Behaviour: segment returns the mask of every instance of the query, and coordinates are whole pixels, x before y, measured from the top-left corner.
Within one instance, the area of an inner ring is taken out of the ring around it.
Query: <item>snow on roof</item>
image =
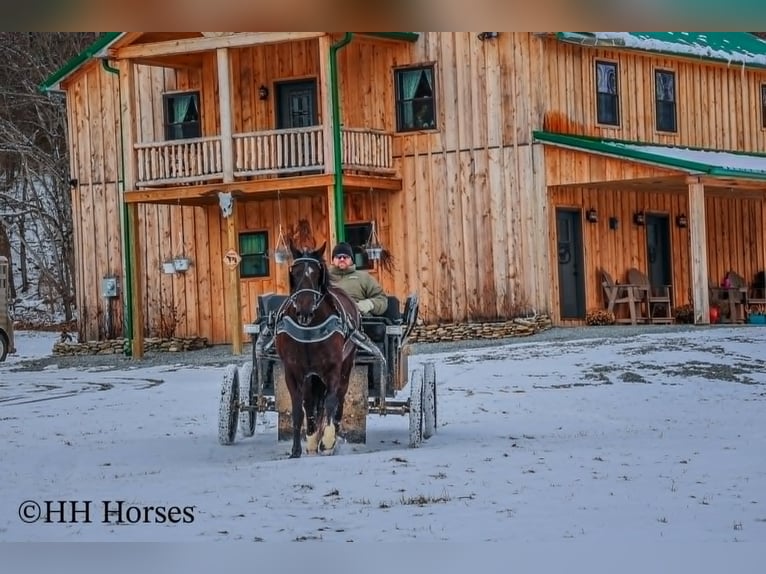
[[[728,171],[743,171],[761,174],[766,174],[766,156],[740,154],[731,152],[693,149],[676,147],[635,144],[628,144],[620,142],[609,142],[609,145],[639,152],[659,155],[677,160],[701,164]]]
[[[562,32],[557,34],[561,40],[582,44],[618,47],[676,55],[682,55],[745,65],[766,66],[766,41],[746,32],[578,32]]]

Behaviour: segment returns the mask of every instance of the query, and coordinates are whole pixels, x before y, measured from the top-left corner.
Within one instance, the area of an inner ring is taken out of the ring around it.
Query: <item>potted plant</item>
[[[694,324],[694,308],[692,304],[686,304],[678,306],[674,309],[673,314],[677,323]]]
[[[760,304],[752,304],[747,307],[746,311],[747,319],[747,323],[754,324],[766,324],[766,305]]]
[[[365,249],[367,256],[370,260],[380,260],[384,250],[379,241],[376,230],[376,225],[375,221],[372,221],[371,226],[371,232],[369,237],[366,242],[362,247]]]

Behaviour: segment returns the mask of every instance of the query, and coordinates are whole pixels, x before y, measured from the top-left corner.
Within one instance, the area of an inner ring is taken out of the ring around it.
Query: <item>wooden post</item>
[[[689,219],[691,270],[691,280],[694,311],[694,324],[710,324],[709,304],[706,227],[705,208],[704,185],[698,178],[687,178],[689,193]]]
[[[336,220],[335,198],[334,187],[333,185],[327,186],[327,191],[326,195],[327,199],[327,223],[328,227],[327,231],[328,245],[328,253],[337,243]]]
[[[331,81],[329,67],[331,36],[327,34],[318,38],[319,54],[319,93],[320,109],[322,120],[322,124],[324,164],[324,173],[334,173],[334,154],[332,126],[334,120],[333,115],[333,110],[330,86]],[[332,228],[332,233],[335,234],[334,224]],[[334,212],[332,216],[334,220]]]
[[[230,70],[228,52],[228,48],[218,48],[217,53],[218,81],[221,134],[221,144],[223,168],[223,183],[229,183],[233,181],[233,151],[230,85]]]
[[[131,355],[134,359],[142,359],[144,352],[144,322],[143,295],[144,273],[142,263],[143,250],[139,224],[138,204],[131,204],[126,207],[128,211],[129,244],[124,247],[127,251],[126,258],[130,273],[125,272],[131,279],[130,289],[125,291],[130,293],[130,299],[127,303],[132,319],[131,332],[132,330]],[[118,62],[121,87],[120,93],[121,101],[122,140],[121,145],[124,162],[123,187],[125,191],[136,190],[136,155],[134,144],[136,140],[135,111],[135,76],[133,62],[129,60],[122,60]]]
[[[141,359],[144,354],[144,332],[143,283],[144,274],[142,265],[143,243],[138,227],[139,216],[138,214],[139,204],[135,203],[127,204],[130,237],[131,241],[128,247],[128,263],[132,271],[132,287],[130,304],[132,308],[133,321],[132,328],[132,359]]]
[[[240,274],[240,266],[237,265],[231,268],[226,268],[225,273],[228,273],[228,297],[229,315],[231,328],[232,354],[239,355],[242,353],[244,327],[242,321]],[[228,249],[239,252],[238,232],[239,228],[238,223],[238,208],[236,199],[232,198],[232,211],[230,216],[226,220],[227,237]]]
[[[218,83],[223,169],[223,183],[232,183],[234,179],[234,169],[231,106],[230,67],[229,61],[228,48],[218,48],[217,52]],[[231,333],[232,351],[233,355],[240,355],[242,351],[243,330],[241,304],[240,267],[237,265],[231,268],[225,267],[224,274],[228,276],[228,283],[227,295]],[[232,197],[231,215],[224,220],[227,232],[227,250],[239,251],[238,231],[239,233],[237,201]]]

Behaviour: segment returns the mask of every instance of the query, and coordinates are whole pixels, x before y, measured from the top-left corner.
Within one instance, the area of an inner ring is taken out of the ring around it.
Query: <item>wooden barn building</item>
[[[697,322],[708,322],[709,286],[731,269],[749,280],[766,267],[766,101],[766,42],[746,33],[592,33],[444,32],[344,33],[304,32],[210,33],[107,33],[47,80],[43,88],[66,92],[81,339],[131,337],[138,354],[145,335],[201,336],[240,349],[243,324],[254,320],[257,294],[286,291],[287,268],[275,257],[284,237],[297,234],[329,249],[342,237],[356,246],[358,264],[369,269],[391,294],[420,293],[422,319],[427,323],[508,318],[531,309],[550,314],[556,324],[583,323],[587,310],[605,307],[602,270],[622,282],[631,266],[643,271],[655,285],[670,285],[672,307],[692,303]],[[395,258],[389,271],[367,256],[364,248],[371,235]]]

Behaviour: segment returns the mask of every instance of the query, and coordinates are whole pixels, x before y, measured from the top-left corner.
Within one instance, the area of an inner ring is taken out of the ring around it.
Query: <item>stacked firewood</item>
[[[417,325],[410,336],[409,341],[413,343],[421,343],[455,341],[478,339],[498,339],[510,337],[528,336],[547,329],[551,327],[551,320],[546,314],[528,318],[517,318],[499,322],[478,322]]]
[[[102,341],[88,341],[81,343],[73,342],[62,337],[62,341],[54,343],[53,354],[60,356],[87,355],[121,354],[125,352],[128,342],[124,339],[114,339]],[[205,348],[210,346],[207,339],[203,337],[192,337],[186,338],[175,337],[171,338],[145,338],[144,343],[145,351],[168,352],[174,352],[191,351]]]

